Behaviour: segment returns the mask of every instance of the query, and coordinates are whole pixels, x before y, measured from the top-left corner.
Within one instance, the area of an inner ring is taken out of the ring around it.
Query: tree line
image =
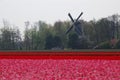
[[[62,50],[85,49],[119,49],[120,47],[120,41],[119,43],[120,35],[120,19],[119,21],[120,15],[116,14],[115,15],[109,16],[105,18],[102,18],[98,20],[93,20],[89,21],[81,20],[80,21],[82,25],[81,27],[83,28],[84,38],[80,38],[74,30],[73,30],[69,33],[66,35],[65,33],[67,30],[71,25],[71,21],[57,21],[53,24],[55,25],[46,24],[48,23],[41,21],[34,23],[34,25],[30,25],[29,22],[26,22],[25,25],[24,36],[21,36],[21,33],[19,29],[17,28],[12,27],[5,21],[3,21],[4,27],[0,29],[0,50]],[[112,39],[114,39],[117,41],[114,46],[113,44],[112,46],[111,42]]]

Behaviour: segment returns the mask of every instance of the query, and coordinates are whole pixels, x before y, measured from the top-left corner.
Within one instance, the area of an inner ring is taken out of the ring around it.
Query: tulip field
[[[81,59],[83,60],[77,59],[0,59],[0,80],[120,80],[120,60],[107,60],[95,59],[87,60]]]

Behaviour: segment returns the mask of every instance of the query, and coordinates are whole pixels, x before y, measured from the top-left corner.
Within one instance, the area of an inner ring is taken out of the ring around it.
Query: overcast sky
[[[32,23],[37,21],[40,20],[44,21],[48,23],[52,24],[56,21],[60,20],[64,21],[65,20],[69,20],[69,17],[66,15],[70,12],[75,19],[78,16],[82,10],[84,13],[81,19],[88,20],[86,21],[94,19],[92,18],[99,19],[103,17],[106,17],[116,13],[120,14],[120,0],[0,0],[0,27],[2,24],[2,20],[5,19],[10,22],[10,23],[15,25],[21,27],[22,30],[24,27],[24,22],[26,21],[30,21]]]

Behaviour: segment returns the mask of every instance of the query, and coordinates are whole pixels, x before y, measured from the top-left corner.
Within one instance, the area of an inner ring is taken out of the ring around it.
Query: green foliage
[[[11,29],[7,28],[9,29],[4,28],[2,29],[1,30],[0,44],[0,49],[3,50],[17,50],[21,49],[20,41],[21,41],[19,30]]]
[[[52,35],[48,35],[45,40],[46,44],[45,42],[45,49],[52,49],[53,47],[53,36]]]
[[[120,40],[118,40],[114,48],[116,49],[120,49]]]
[[[73,49],[78,48],[78,35],[74,33],[70,34],[69,35],[68,47]]]
[[[110,40],[114,38],[118,40],[120,39],[120,26],[119,15],[117,14],[115,15],[113,15],[106,18],[103,18],[97,21],[93,20],[89,21],[80,20],[82,27],[84,35],[82,38],[75,33],[74,28],[66,35],[65,33],[70,26],[71,26],[71,22],[69,21],[59,21],[55,22],[53,26],[42,21],[39,21],[33,24],[34,25],[27,24],[24,32],[24,37],[21,37],[19,29],[11,28],[11,26],[8,22],[4,21],[3,24],[4,24],[4,28],[1,28],[0,31],[0,50],[50,50],[54,48],[67,49],[94,49],[92,48],[99,49],[119,49],[120,47],[120,41],[117,42],[115,46],[112,46]]]
[[[104,41],[106,42],[101,42],[101,43],[94,47],[94,49],[112,49],[112,47],[109,41]]]
[[[57,47],[61,48],[62,46],[62,41],[60,37],[58,36],[54,36],[53,41],[53,47]]]
[[[89,43],[87,39],[88,38],[81,37],[83,38],[79,38],[79,36],[75,33],[71,33],[73,34],[69,34],[69,36],[68,47],[74,49],[88,49],[90,44]]]
[[[53,48],[62,48],[63,47],[61,38],[59,36],[55,36],[53,37],[52,35],[48,35],[45,40],[46,44],[45,42],[45,49],[49,49],[49,50]]]

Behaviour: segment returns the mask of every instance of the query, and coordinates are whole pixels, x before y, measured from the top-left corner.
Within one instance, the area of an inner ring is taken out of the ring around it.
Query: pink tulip
[[[0,62],[0,80],[120,80],[120,60],[76,60],[68,59],[58,60],[46,59],[42,60],[22,59],[1,59]]]

